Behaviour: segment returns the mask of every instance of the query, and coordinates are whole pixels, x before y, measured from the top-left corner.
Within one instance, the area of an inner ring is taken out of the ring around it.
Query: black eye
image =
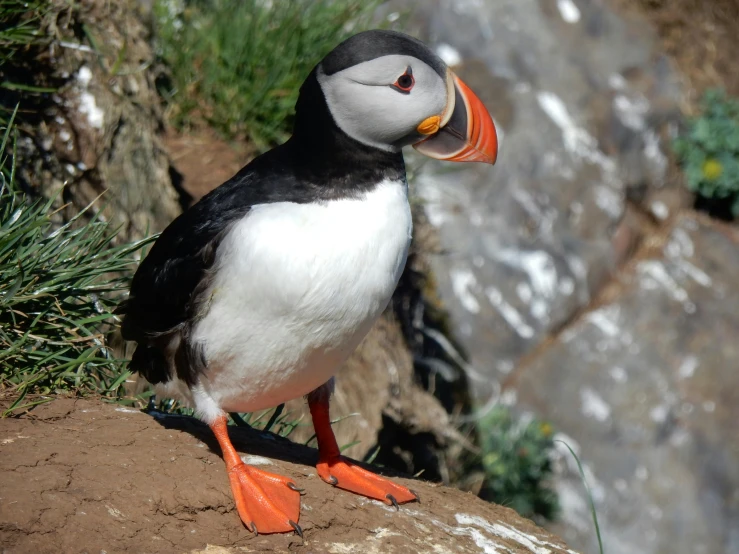
[[[409,94],[415,83],[410,65],[406,70],[404,74],[399,77],[393,85],[389,85],[396,90],[400,92],[405,94]]]

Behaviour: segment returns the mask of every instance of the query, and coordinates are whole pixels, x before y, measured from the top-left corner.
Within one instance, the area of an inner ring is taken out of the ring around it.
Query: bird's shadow
[[[228,426],[229,436],[235,448],[239,453],[264,457],[307,466],[315,466],[318,461],[318,450],[304,445],[293,442],[286,438],[271,432],[259,430],[246,426]],[[209,449],[220,457],[222,455],[220,447],[212,431],[206,424],[194,417],[160,412],[156,410],[144,410],[147,414],[153,417],[157,423],[167,429],[181,431],[189,434],[207,445]],[[356,464],[371,472],[390,477],[414,478],[412,476],[387,468],[381,468],[362,461],[351,459]]]

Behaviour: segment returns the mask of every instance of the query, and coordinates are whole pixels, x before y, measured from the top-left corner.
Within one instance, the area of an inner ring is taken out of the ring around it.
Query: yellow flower
[[[547,437],[551,435],[553,430],[551,425],[548,423],[542,423],[540,426],[540,430],[545,437]]]
[[[702,170],[704,178],[710,181],[716,180],[721,176],[723,169],[722,165],[717,159],[711,158],[705,161],[702,167]]]

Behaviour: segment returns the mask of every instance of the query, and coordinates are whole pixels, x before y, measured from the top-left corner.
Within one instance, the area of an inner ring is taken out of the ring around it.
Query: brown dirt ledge
[[[463,553],[474,552],[558,554],[573,553],[557,538],[505,508],[484,502],[470,494],[416,480],[400,479],[417,490],[423,502],[402,507],[399,511],[333,488],[318,479],[314,467],[316,451],[269,434],[241,428],[232,429],[231,437],[247,462],[269,465],[272,470],[292,477],[305,491],[300,522],[305,532],[305,541],[293,535],[250,535],[241,524],[233,505],[224,467],[209,429],[195,419],[175,416],[153,417],[135,410],[89,400],[60,399],[37,408],[24,417],[0,420],[0,549],[3,553],[90,552],[190,552],[227,553],[243,552],[380,553]]]

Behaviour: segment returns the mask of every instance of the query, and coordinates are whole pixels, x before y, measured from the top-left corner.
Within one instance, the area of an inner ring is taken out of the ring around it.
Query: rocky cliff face
[[[260,433],[241,428],[231,428],[231,437],[245,461],[293,478],[304,491],[300,523],[304,530],[304,539],[291,535],[253,535],[246,531],[234,509],[224,465],[210,430],[195,419],[176,416],[153,417],[134,410],[83,400],[59,400],[36,409],[32,415],[0,422],[0,540],[5,552],[203,552],[212,553],[267,552],[388,553],[437,553],[576,554],[557,538],[507,509],[482,501],[470,494],[417,480],[399,479],[413,486],[421,498],[421,503],[402,506],[400,510],[332,488],[318,478],[315,471],[316,451],[268,433]]]
[[[668,162],[661,145],[678,118],[679,90],[667,60],[654,54],[648,26],[622,20],[601,2],[526,2],[441,2],[416,10],[420,31],[429,37],[475,90],[479,89],[502,134],[499,161],[495,167],[424,164],[414,182],[431,222],[439,231],[443,255],[436,258],[434,267],[445,299],[476,368],[496,380],[508,374],[522,356],[568,322],[608,280],[613,270],[629,256],[641,229],[625,216],[630,205],[648,219],[664,220],[682,200],[667,177]],[[492,392],[481,386],[475,388],[484,398]]]
[[[690,201],[670,164],[668,141],[679,125],[682,80],[666,57],[660,54],[653,29],[636,15],[622,16],[606,2],[588,0],[438,1],[414,9],[411,21],[457,69],[483,96],[503,133],[498,164],[495,168],[423,166],[415,182],[429,218],[438,230],[443,254],[435,257],[433,266],[457,334],[472,359],[471,379],[480,405],[502,402],[549,419],[583,459],[598,510],[606,548],[611,553],[697,552],[719,554],[739,552],[739,521],[736,420],[739,416],[736,365],[739,249],[736,226],[720,225],[690,211]],[[587,552],[597,549],[585,493],[570,455],[564,450],[556,456],[563,523],[553,527],[573,544]]]
[[[739,553],[739,505],[736,494],[739,477],[739,429],[736,424],[739,406],[739,389],[735,385],[739,351],[735,334],[739,327],[739,295],[736,290],[739,267],[739,230],[688,213],[678,216],[670,227],[652,239],[603,291],[596,306],[586,311],[528,362],[518,367],[508,380],[507,397],[522,410],[530,410],[553,421],[588,464],[590,484],[597,498],[604,540],[611,552]],[[564,503],[561,523],[553,527],[574,543],[594,548],[588,508],[578,497],[581,484],[577,468],[562,457],[558,488]]]
[[[56,92],[39,101],[37,120],[32,131],[26,129],[19,142],[20,165],[18,178],[23,185],[49,196],[62,192],[58,203],[71,202],[70,214],[103,196],[93,207],[93,212],[105,206],[104,216],[121,228],[121,237],[134,239],[160,230],[180,212],[179,195],[170,178],[171,164],[159,137],[163,123],[160,101],[154,85],[155,74],[152,67],[155,62],[147,28],[137,16],[133,2],[108,3],[91,1],[60,8],[52,30],[54,36],[44,57],[45,66],[39,70],[48,71],[58,87]],[[94,41],[95,49],[89,46],[87,38]]]

